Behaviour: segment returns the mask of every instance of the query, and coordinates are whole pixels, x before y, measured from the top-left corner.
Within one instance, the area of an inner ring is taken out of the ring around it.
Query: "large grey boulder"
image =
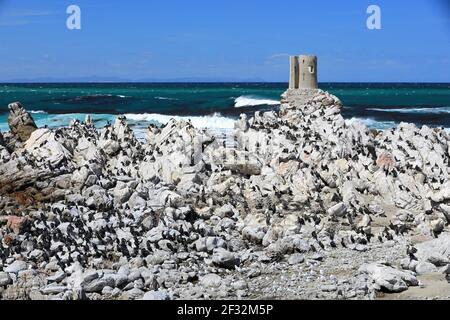
[[[35,158],[35,160],[48,163],[55,167],[56,167],[61,163],[65,161],[71,161],[72,155],[70,151],[57,139],[55,132],[46,128],[38,129],[32,132],[28,138],[24,146],[24,150],[26,151]]]
[[[428,241],[423,242],[416,245],[417,250],[416,256],[421,262],[426,263],[431,263],[437,267],[441,267],[450,264],[450,233],[446,232],[441,234],[438,238]]]
[[[162,291],[158,290],[159,291],[150,291],[145,293],[142,299],[143,300],[171,300],[170,296],[166,291]]]
[[[19,260],[15,260],[15,261],[3,270],[8,273],[13,273],[17,274],[19,272],[27,269],[28,267],[27,263],[24,261]]]
[[[16,189],[23,189],[24,186],[28,186],[34,184],[38,181],[49,181],[47,180],[74,170],[71,161],[72,155],[68,149],[59,141],[55,132],[46,128],[35,130],[31,133],[21,147],[13,152],[10,161],[3,162],[0,168],[0,193],[9,192]],[[52,191],[49,188],[48,192]]]
[[[210,273],[212,274],[207,274],[204,276],[200,278],[200,284],[204,286],[205,287],[215,288],[220,286],[222,284],[222,280],[220,276],[216,274],[214,274]]]
[[[12,283],[12,280],[8,273],[4,272],[0,272],[0,287],[8,285]]]
[[[9,107],[8,124],[10,129],[12,133],[16,136],[23,142],[25,142],[37,128],[36,124],[31,116],[23,107],[20,102],[17,102],[9,104],[8,109]]]
[[[89,293],[90,292],[101,292],[103,288],[107,287],[105,286],[114,287],[115,285],[115,279],[114,279],[111,277],[102,277],[104,278],[94,280],[85,286],[85,291]]]
[[[214,252],[212,258],[213,263],[218,266],[223,268],[232,269],[240,264],[240,259],[233,253],[225,249],[221,248],[218,248],[214,250]]]
[[[372,280],[375,286],[373,287],[377,290],[384,290],[390,292],[401,292],[408,289],[409,286],[418,286],[418,281],[413,271],[405,271],[399,270],[391,266],[380,263],[363,264],[359,269],[360,272],[368,274]]]

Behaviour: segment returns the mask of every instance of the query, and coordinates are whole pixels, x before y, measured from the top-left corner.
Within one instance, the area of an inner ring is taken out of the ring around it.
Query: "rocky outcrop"
[[[28,112],[27,113],[19,101],[14,103],[10,103],[8,107],[9,109],[8,124],[12,134],[14,134],[20,141],[25,142],[30,136],[37,128],[37,127],[33,119]]]
[[[448,252],[442,250],[446,243],[450,213],[450,136],[442,130],[403,124],[391,130],[376,133],[358,122],[344,120],[340,113],[342,105],[338,98],[323,90],[289,90],[283,95],[279,112],[256,112],[253,117],[241,116],[236,123],[231,147],[207,131],[195,128],[189,121],[171,120],[163,127],[149,126],[146,143],[138,141],[125,118],[119,117],[115,122],[97,131],[89,117],[85,122],[74,121],[66,128],[33,130],[26,139],[16,143],[12,135],[5,133],[5,145],[0,144],[0,208],[6,218],[0,220],[0,282],[7,288],[0,292],[3,298],[118,299],[220,298],[235,297],[271,297],[283,294],[303,298],[374,298],[378,291],[397,292],[417,284],[416,274],[449,270]],[[346,275],[344,280],[331,273],[337,270]],[[413,238],[420,238],[423,244],[410,245]],[[389,265],[376,263],[382,258],[391,260]],[[281,271],[292,276],[288,285]],[[28,277],[37,277],[34,286],[27,281]]]

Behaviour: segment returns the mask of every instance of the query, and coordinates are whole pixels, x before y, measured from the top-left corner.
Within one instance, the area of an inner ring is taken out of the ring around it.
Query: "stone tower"
[[[290,59],[290,72],[289,89],[294,89],[298,88],[299,84],[299,61],[298,56],[291,56]]]
[[[290,56],[290,76],[289,89],[318,89],[317,70],[317,57],[309,55],[302,55],[300,56]]]
[[[299,57],[300,73],[299,84],[299,88],[305,88],[316,89],[318,88],[317,73],[317,58],[318,57],[314,56],[303,55]]]

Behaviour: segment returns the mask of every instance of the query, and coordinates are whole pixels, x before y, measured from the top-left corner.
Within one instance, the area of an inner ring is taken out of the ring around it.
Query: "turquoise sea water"
[[[7,104],[19,100],[32,114],[39,126],[48,125],[52,127],[68,125],[73,118],[83,120],[86,114],[91,114],[98,125],[101,126],[114,119],[116,115],[126,115],[133,126],[145,127],[150,123],[162,124],[172,117],[189,118],[199,127],[222,128],[232,128],[234,119],[241,113],[252,113],[257,110],[277,109],[280,96],[287,87],[286,83],[161,83],[148,84],[144,83],[72,84],[59,84],[0,84],[0,131],[7,131]],[[402,84],[324,83],[319,86],[338,96],[344,103],[343,116],[348,119],[357,118],[373,128],[384,128],[393,126],[402,121],[450,128],[450,84]]]

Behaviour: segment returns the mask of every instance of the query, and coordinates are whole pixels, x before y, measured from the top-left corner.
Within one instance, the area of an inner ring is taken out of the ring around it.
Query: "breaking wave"
[[[382,130],[392,128],[396,126],[398,124],[394,121],[379,121],[369,118],[361,118],[353,117],[353,118],[345,120],[346,125],[350,125],[354,122],[360,122],[367,126],[368,128]]]
[[[247,107],[263,105],[280,105],[280,101],[270,99],[262,98],[254,96],[241,96],[235,99],[235,108]]]
[[[419,114],[450,114],[450,107],[436,107],[432,108],[396,108],[392,109],[374,108],[366,109],[371,111],[386,112],[404,113]]]
[[[235,120],[231,118],[225,117],[217,113],[211,115],[201,116],[176,116],[159,114],[151,113],[153,114],[146,113],[142,114],[123,114],[128,119],[134,121],[144,121],[156,124],[161,125],[168,123],[171,119],[188,121],[190,120],[194,127],[198,128],[221,129],[233,129],[234,127]]]

